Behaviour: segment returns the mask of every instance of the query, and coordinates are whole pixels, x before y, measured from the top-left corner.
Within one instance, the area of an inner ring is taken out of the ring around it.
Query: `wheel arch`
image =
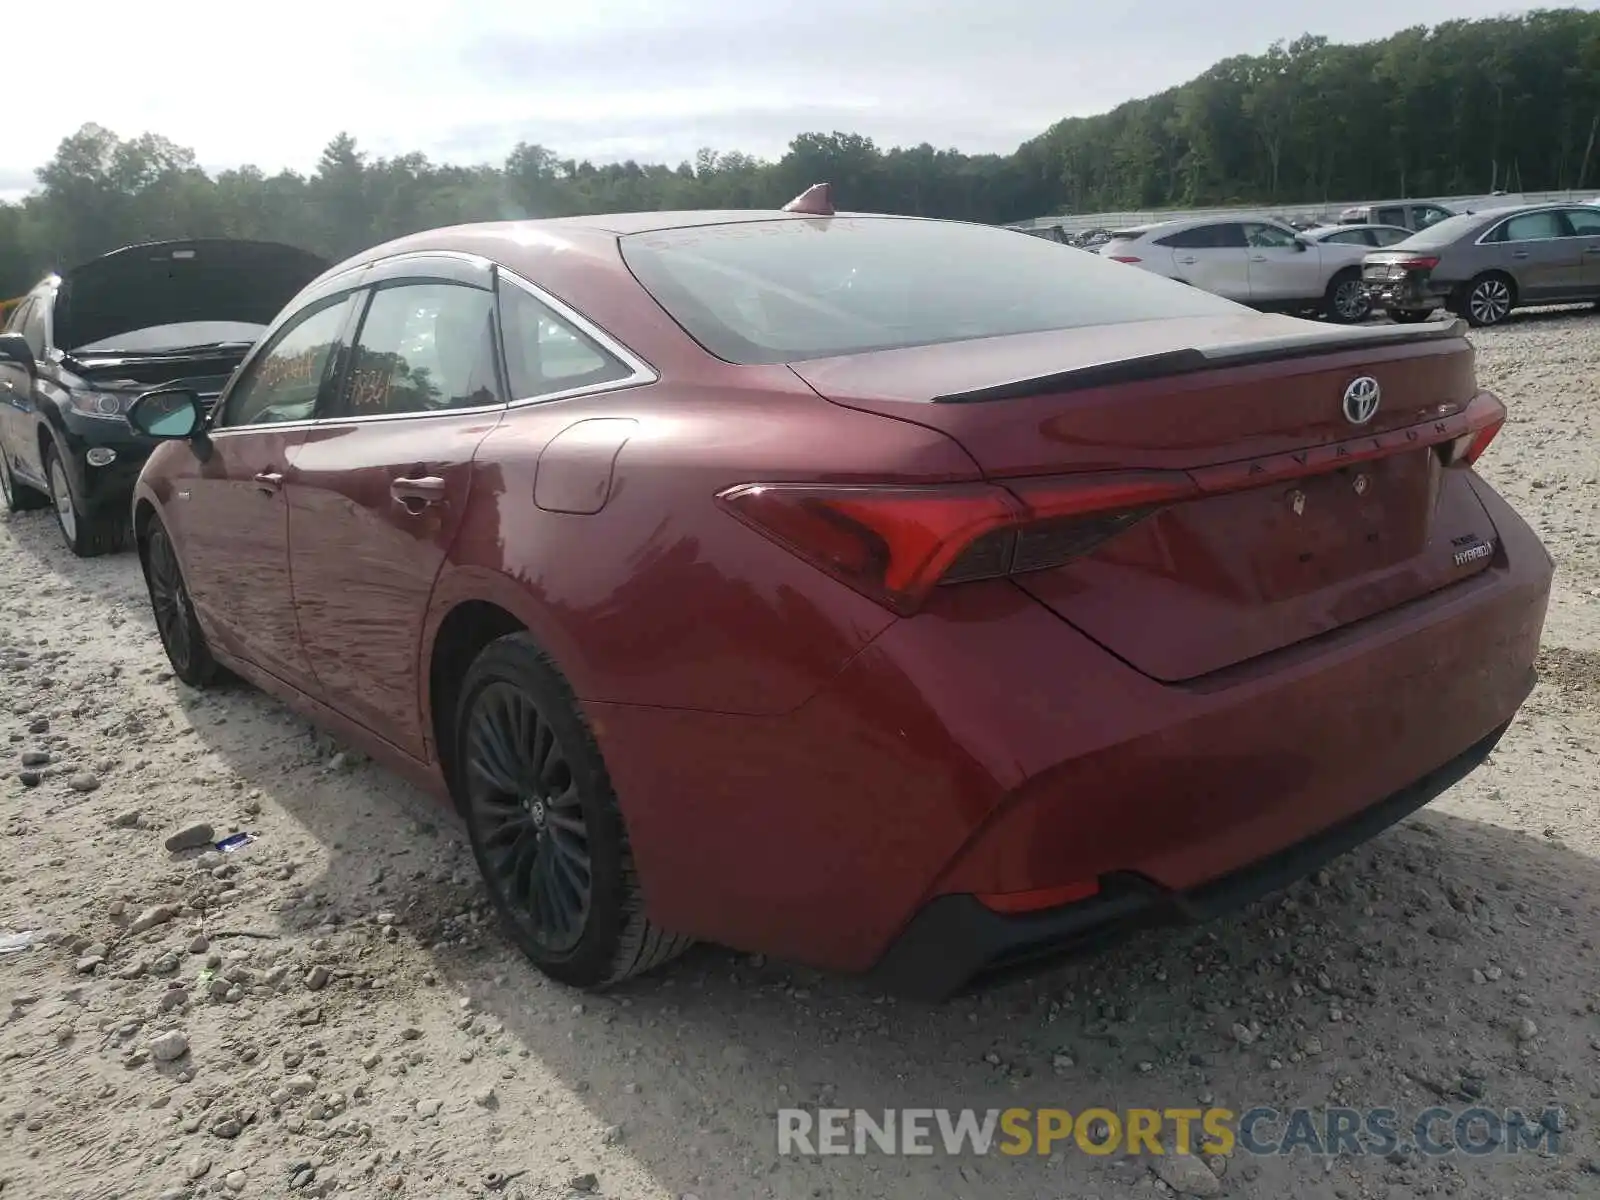
[[[503,636],[530,630],[516,614],[488,599],[462,599],[440,615],[434,630],[428,654],[423,698],[426,730],[433,743],[434,755],[447,788],[455,799],[455,758],[452,720],[459,698],[460,686],[470,666],[488,645]]]

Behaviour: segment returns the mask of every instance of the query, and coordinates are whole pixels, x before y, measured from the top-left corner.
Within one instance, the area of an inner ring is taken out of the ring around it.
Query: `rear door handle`
[[[410,512],[417,513],[427,507],[439,503],[444,497],[447,482],[442,478],[435,476],[399,477],[392,480],[390,490],[392,497]]]
[[[1250,261],[1255,262],[1264,262],[1268,261],[1267,256],[1261,255],[1250,255]]]
[[[1513,257],[1517,259],[1526,259],[1530,257],[1530,253],[1525,251],[1513,252]]]
[[[268,494],[275,494],[280,490],[283,480],[282,474],[274,471],[266,471],[254,475],[253,480],[261,491]]]
[[[1179,258],[1177,261],[1182,264],[1191,265],[1197,262],[1196,258],[1192,256]]]
[[[1585,249],[1584,253],[1593,255],[1600,254],[1600,246],[1591,246]]]

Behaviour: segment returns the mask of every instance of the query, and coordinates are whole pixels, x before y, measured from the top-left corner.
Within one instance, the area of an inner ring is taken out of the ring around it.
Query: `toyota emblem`
[[[1343,398],[1343,411],[1347,420],[1354,425],[1363,425],[1372,419],[1378,409],[1381,398],[1381,388],[1377,380],[1370,376],[1363,376],[1351,381],[1345,390]]]

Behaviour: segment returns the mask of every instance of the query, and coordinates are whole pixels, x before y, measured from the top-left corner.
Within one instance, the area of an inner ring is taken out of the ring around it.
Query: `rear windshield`
[[[1227,316],[1241,311],[1235,303],[1077,249],[995,227],[910,219],[853,217],[760,221],[652,232],[621,238],[622,255],[637,278],[690,335],[715,356],[734,363],[778,363],[987,337],[1177,317]]]
[[[1451,244],[1476,228],[1486,224],[1482,214],[1463,214],[1446,218],[1421,231],[1414,233],[1397,246],[1406,249],[1425,246],[1443,246]]]

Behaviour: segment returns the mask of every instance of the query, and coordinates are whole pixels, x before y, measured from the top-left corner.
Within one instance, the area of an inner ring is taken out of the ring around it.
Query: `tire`
[[[1476,328],[1490,327],[1502,323],[1509,315],[1515,305],[1515,286],[1510,278],[1498,272],[1487,272],[1472,279],[1462,290],[1455,311]]]
[[[0,453],[0,499],[6,512],[17,512],[41,509],[49,505],[49,498],[32,488],[18,483],[13,476],[9,463]]]
[[[1354,271],[1347,271],[1335,275],[1328,285],[1324,303],[1324,311],[1329,321],[1338,324],[1355,324],[1366,319],[1371,314],[1371,303],[1359,273]]]
[[[67,546],[77,557],[93,557],[122,550],[127,544],[128,522],[123,514],[85,514],[72,488],[70,476],[57,449],[51,444],[44,455],[45,474],[50,486],[50,501],[55,511],[58,527]]]
[[[1423,323],[1430,319],[1432,315],[1432,310],[1424,309],[1388,309],[1385,314],[1396,323],[1404,324]]]
[[[490,643],[466,671],[455,718],[454,792],[488,893],[511,939],[542,972],[561,983],[587,989],[603,988],[667,962],[688,948],[693,939],[667,933],[648,923],[621,813],[596,742],[578,710],[569,686],[528,634],[517,632]]]
[[[175,675],[186,684],[196,688],[204,688],[212,684],[222,673],[210,650],[196,617],[170,536],[158,517],[152,517],[149,528],[140,545],[140,556],[159,636]]]

